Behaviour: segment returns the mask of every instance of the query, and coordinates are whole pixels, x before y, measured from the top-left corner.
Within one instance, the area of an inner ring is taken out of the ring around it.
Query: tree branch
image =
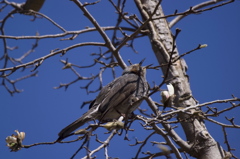
[[[106,45],[109,49],[112,52],[119,63],[119,64],[124,70],[126,67],[126,65],[123,60],[118,51],[116,51],[116,49],[111,42],[111,41],[108,37],[107,35],[97,22],[84,6],[81,2],[77,0],[73,0],[74,3],[82,10],[84,14],[92,23],[96,28],[104,40],[106,44]]]

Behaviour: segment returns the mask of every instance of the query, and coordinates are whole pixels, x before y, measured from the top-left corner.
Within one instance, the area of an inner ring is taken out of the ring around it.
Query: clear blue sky
[[[71,50],[62,57],[58,55],[45,61],[38,69],[38,77],[27,79],[16,84],[17,88],[25,91],[11,97],[4,87],[0,86],[1,100],[1,105],[0,118],[1,122],[0,145],[0,158],[7,159],[31,159],[56,158],[63,159],[70,158],[74,152],[78,149],[82,142],[67,144],[44,145],[22,150],[18,152],[9,152],[5,142],[5,138],[13,133],[17,130],[26,132],[26,138],[23,144],[31,144],[41,142],[49,142],[55,140],[59,131],[86,112],[89,106],[79,109],[83,101],[94,99],[97,94],[92,94],[86,95],[86,91],[79,88],[86,85],[86,81],[76,83],[70,86],[66,92],[63,88],[56,90],[52,88],[62,83],[69,83],[77,78],[70,70],[62,70],[63,64],[58,61],[68,58],[70,62],[80,65],[85,65],[93,63],[93,57],[89,56],[93,52],[99,53],[99,47],[88,47]],[[189,69],[187,73],[190,77],[190,82],[192,91],[195,98],[201,103],[219,99],[226,99],[231,98],[231,93],[240,98],[240,87],[239,83],[240,73],[240,55],[239,51],[240,23],[240,2],[239,0],[231,4],[196,15],[191,15],[184,19],[173,27],[173,32],[176,27],[182,30],[177,40],[178,51],[182,54],[198,46],[198,44],[208,44],[208,47],[193,53],[185,57]],[[87,26],[91,27],[93,26],[83,15],[77,6],[72,1],[49,1],[47,0],[40,12],[47,15],[67,30],[79,30],[83,29]],[[31,16],[15,14],[14,17],[8,20],[5,27],[5,31],[6,35],[34,35],[37,31],[41,35],[61,33],[60,30],[44,19],[38,19],[34,22],[30,22]],[[136,131],[128,133],[130,141],[123,140],[124,136],[116,136],[112,141],[108,150],[111,157],[128,158],[134,157],[139,145],[134,147],[129,147],[128,144],[135,144],[135,138],[142,140],[152,131],[144,131],[140,126],[139,122],[135,121],[132,127]],[[32,54],[22,61],[25,63],[34,59],[49,54],[49,51],[57,48],[62,49],[68,46],[82,42],[103,42],[102,38],[95,32],[81,35],[72,41],[60,41],[60,38],[40,40],[39,45]],[[124,48],[120,51],[126,63],[129,58],[133,63],[137,63],[145,57],[146,57],[145,65],[152,63],[158,65],[147,37],[144,38],[135,40],[134,44],[138,54],[134,53],[130,48]],[[87,6],[88,9],[99,22],[101,26],[114,26],[116,22],[116,15],[113,8],[108,1],[103,1],[95,6]],[[200,1],[187,0],[183,1],[166,0],[162,2],[165,14],[172,14],[177,8],[179,12],[187,9]],[[35,40],[8,40],[8,44],[12,47],[19,46],[18,50],[10,51],[10,55],[14,57],[19,57],[24,53],[30,49]],[[232,129],[227,129],[229,140],[232,147],[237,149],[234,154],[239,157],[240,156],[239,137],[240,130]],[[219,126],[206,122],[206,125],[211,134],[225,149],[223,134]],[[222,115],[218,118],[222,123],[230,124],[225,120],[225,116],[235,118],[235,123],[240,125],[239,108]],[[161,72],[152,70],[146,75],[150,85],[154,80],[157,84],[161,82]],[[126,4],[126,11],[130,14],[136,14],[140,17],[138,11],[132,1]],[[92,69],[78,69],[79,73],[84,76],[97,73],[99,70],[97,67]],[[9,77],[13,80],[31,73],[29,69],[23,72],[18,71]],[[111,81],[112,77],[109,70],[103,74],[103,81],[104,85]],[[160,151],[157,147],[149,144],[142,150],[145,152],[149,150],[153,153]],[[103,134],[106,130],[100,129],[96,132],[101,140],[105,140],[107,136]],[[97,146],[94,136],[90,143],[90,148],[94,150]],[[156,135],[149,140],[153,141],[164,142],[162,138]],[[223,109],[230,106],[229,104],[216,104],[217,109]],[[10,8],[6,8],[0,15],[0,19],[2,19]],[[97,153],[97,158],[104,158],[104,152]],[[157,94],[152,97],[159,103],[160,98]],[[86,153],[83,151],[75,158],[81,158]],[[184,138],[181,128],[175,129]],[[98,85],[96,81],[90,88],[95,89]],[[121,76],[121,68],[117,69],[117,76]],[[141,108],[148,108],[146,103],[143,103]],[[4,47],[0,47],[1,55]],[[1,68],[4,61],[0,61]],[[0,46],[2,46],[2,40],[0,40]],[[17,0],[14,2],[21,2],[23,1]]]

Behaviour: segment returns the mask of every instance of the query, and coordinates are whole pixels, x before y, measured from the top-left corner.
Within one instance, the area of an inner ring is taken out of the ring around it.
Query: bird
[[[135,110],[139,107],[143,100],[143,97],[147,95],[149,90],[149,86],[146,77],[146,69],[152,65],[145,66],[141,66],[144,60],[139,63],[130,65],[124,69],[122,75],[111,82],[102,88],[95,100],[93,100],[89,107],[89,110],[78,119],[63,129],[59,132],[57,142],[61,141],[67,137],[71,136],[73,131],[74,131],[86,123],[92,120],[97,120],[101,123],[110,122],[108,121],[117,120],[122,116],[126,118]]]
[[[46,0],[27,0],[25,4],[22,5],[24,6],[22,6],[24,10],[33,10],[37,12],[41,9],[45,1]]]

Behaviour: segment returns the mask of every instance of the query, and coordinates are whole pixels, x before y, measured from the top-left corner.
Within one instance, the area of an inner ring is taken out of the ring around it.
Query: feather
[[[138,64],[134,64],[126,68],[123,72],[122,76],[120,76],[104,87],[102,89],[99,94],[96,98],[90,105],[90,109],[81,117],[65,128],[57,135],[59,135],[58,142],[69,136],[71,136],[73,131],[85,124],[87,122],[96,119],[101,123],[107,122],[110,120],[117,119],[124,115],[126,116],[131,113],[141,104],[142,100],[138,100],[147,94],[148,90],[148,84],[145,78],[146,71]]]

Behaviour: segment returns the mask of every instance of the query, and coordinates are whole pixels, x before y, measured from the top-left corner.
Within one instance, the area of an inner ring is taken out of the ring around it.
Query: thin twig
[[[83,42],[85,43],[81,43],[70,46],[61,50],[56,51],[52,52],[51,53],[47,55],[36,59],[27,63],[26,63],[20,65],[14,66],[16,67],[11,67],[0,69],[0,72],[9,71],[15,70],[15,71],[20,68],[25,68],[26,66],[33,65],[39,62],[47,59],[58,54],[63,54],[63,55],[68,51],[72,49],[77,48],[83,46],[92,46],[90,45],[97,46],[106,46],[105,43],[91,42]],[[11,75],[9,74],[5,75],[3,76],[6,76]]]
[[[210,0],[205,2],[204,2],[196,5],[187,10],[185,13],[180,13],[180,15],[175,18],[169,23],[169,27],[171,28],[179,21],[185,17],[189,15],[189,14],[186,13],[191,11],[189,10],[197,11],[195,10],[199,9],[215,4],[226,0]],[[234,1],[235,0],[230,0],[230,1],[223,3],[219,5],[215,6],[214,7],[215,8],[220,6],[225,5]],[[213,7],[209,7],[211,8],[207,8],[210,10],[214,8]]]
[[[0,38],[13,39],[19,40],[20,39],[37,39],[54,38],[63,37],[67,35],[77,35],[90,32],[94,31],[98,31],[97,30],[96,28],[87,28],[87,29],[72,31],[67,31],[63,33],[51,34],[45,35],[31,36],[25,35],[27,36],[18,36],[4,35],[0,35]],[[106,27],[101,27],[103,31],[104,30],[116,30],[120,29],[115,27],[115,26],[110,26]],[[122,30],[128,31],[132,31],[132,32],[136,30],[128,27],[121,27]],[[145,32],[140,32],[143,33]]]
[[[109,136],[103,143],[104,144],[102,144],[98,147],[90,152],[87,156],[83,157],[83,159],[88,159],[88,157],[90,157],[95,153],[99,151],[103,148],[107,146],[110,142],[113,137],[117,134],[117,132],[115,129]]]
[[[163,114],[161,117],[163,118],[176,113],[182,112],[186,112],[187,110],[194,109],[200,107],[198,108],[205,106],[205,105],[209,105],[217,103],[227,103],[233,101],[240,101],[240,99],[238,98],[230,98],[232,99],[217,100],[209,102],[208,102],[201,104],[196,105],[184,108],[185,109],[179,109],[169,113]]]
[[[107,35],[97,22],[93,17],[83,5],[80,1],[76,0],[73,0],[74,3],[82,10],[84,14],[92,23],[96,28],[104,40],[106,44],[106,45],[111,51],[112,52],[119,63],[119,64],[124,70],[127,66],[124,62],[121,56],[120,55],[119,50],[116,49],[111,42],[111,41]]]

